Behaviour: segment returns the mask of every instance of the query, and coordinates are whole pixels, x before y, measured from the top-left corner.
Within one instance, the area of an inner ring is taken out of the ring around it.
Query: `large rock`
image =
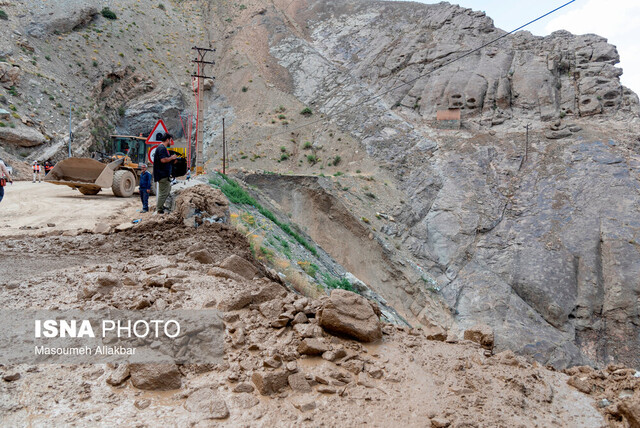
[[[259,271],[253,264],[246,260],[234,254],[225,259],[220,265],[220,267],[234,272],[240,275],[249,280],[253,279],[259,272]]]
[[[219,396],[216,392],[209,388],[203,388],[197,390],[190,395],[185,402],[184,407],[191,412],[197,413],[199,417],[206,419],[226,419],[229,415],[229,410],[223,398]]]
[[[377,340],[382,337],[382,333],[379,319],[368,300],[352,292],[338,289],[332,291],[329,299],[325,300],[317,316],[319,320],[319,325],[330,333],[349,336],[361,341],[368,342]]]
[[[47,36],[56,33],[67,33],[86,25],[97,15],[98,11],[94,0],[74,0],[66,2],[64,7],[53,7],[45,12],[34,16],[32,21],[26,28],[27,34],[38,38]]]
[[[289,374],[286,370],[279,369],[271,372],[261,372],[257,371],[252,374],[251,379],[258,391],[263,395],[270,395],[279,391],[287,387]]]
[[[640,428],[640,395],[637,393],[631,398],[621,402],[618,407],[619,412],[626,420],[628,424],[629,428]]]
[[[0,127],[0,143],[9,144],[25,147],[31,147],[40,145],[46,142],[45,136],[36,129],[20,124],[14,128],[6,127]]]
[[[179,389],[182,383],[180,372],[175,364],[161,363],[151,363],[147,364],[131,364],[129,369],[132,383],[134,387],[145,390],[166,390]]]
[[[484,348],[489,350],[493,349],[494,343],[494,334],[492,328],[487,325],[479,324],[464,331],[464,339],[472,341],[479,344]]]
[[[22,74],[21,68],[19,66],[11,64],[4,62],[0,62],[0,82],[5,83],[9,86],[16,86],[20,83],[20,79]]]

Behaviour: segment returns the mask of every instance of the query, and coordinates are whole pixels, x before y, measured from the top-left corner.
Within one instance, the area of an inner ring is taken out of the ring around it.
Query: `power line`
[[[368,97],[363,101],[338,111],[332,114],[334,117],[340,115],[355,108],[363,105],[371,101],[382,97],[387,94],[412,83],[426,76],[451,64],[469,56],[478,51],[542,19],[575,2],[577,0],[572,0],[522,25],[517,28],[494,39],[462,55],[440,65],[433,69],[397,86],[391,88],[378,94]],[[302,128],[325,120],[324,118],[321,118],[290,128],[284,131],[280,131],[267,136],[266,139],[291,132]]]

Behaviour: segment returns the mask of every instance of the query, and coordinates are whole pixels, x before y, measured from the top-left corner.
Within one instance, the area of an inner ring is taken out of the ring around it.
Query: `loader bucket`
[[[123,163],[124,159],[119,159],[108,164],[103,163],[90,158],[69,158],[63,161],[58,162],[45,178],[45,181],[53,184],[64,185],[74,188],[80,189],[82,193],[89,194],[95,194],[102,188],[111,187],[113,179],[114,171]]]

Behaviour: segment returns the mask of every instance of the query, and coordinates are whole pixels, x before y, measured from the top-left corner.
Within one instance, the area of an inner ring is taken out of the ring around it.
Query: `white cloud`
[[[618,66],[623,67],[624,73],[621,79],[623,84],[629,87],[637,93],[640,93],[640,0],[611,0],[604,2],[600,0],[589,0],[582,5],[576,4],[572,9],[554,18],[547,25],[545,30],[549,33],[560,29],[564,29],[576,34],[594,33],[607,38],[610,43],[616,45],[622,61]]]

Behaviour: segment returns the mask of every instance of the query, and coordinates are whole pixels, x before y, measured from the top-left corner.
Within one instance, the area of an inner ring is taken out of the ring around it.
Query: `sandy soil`
[[[5,236],[21,234],[34,234],[59,230],[93,229],[97,223],[119,224],[140,217],[137,211],[142,207],[137,193],[130,198],[116,198],[110,189],[105,189],[97,195],[91,196],[83,195],[78,191],[65,186],[52,185],[48,183],[15,182],[5,187],[5,195],[0,205],[0,236]],[[149,205],[153,205],[155,198],[151,198]],[[52,228],[49,224],[56,224]]]

